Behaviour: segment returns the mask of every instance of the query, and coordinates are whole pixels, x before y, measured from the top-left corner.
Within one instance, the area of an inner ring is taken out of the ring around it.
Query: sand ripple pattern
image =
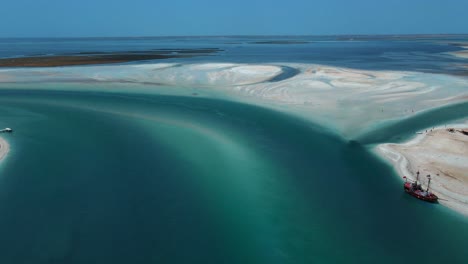
[[[462,77],[414,72],[392,71],[371,71],[310,64],[277,63],[263,64],[211,63],[185,64],[168,63],[124,65],[22,69],[0,69],[0,83],[43,82],[77,82],[150,84],[146,92],[159,93],[163,87],[170,87],[175,94],[194,94],[208,96],[222,97],[291,112],[333,128],[346,137],[353,137],[361,133],[368,127],[383,121],[410,117],[415,114],[432,108],[468,100],[468,79]]]

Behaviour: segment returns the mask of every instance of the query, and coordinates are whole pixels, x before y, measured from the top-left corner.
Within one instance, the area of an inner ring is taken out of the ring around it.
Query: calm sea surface
[[[183,62],[231,62],[252,63],[275,62],[294,62],[322,64],[374,70],[405,70],[444,73],[460,73],[467,61],[445,53],[462,50],[459,43],[468,43],[468,35],[454,35],[452,36],[303,36],[286,37],[282,36],[194,37],[158,37],[126,38],[30,39],[0,39],[0,57],[41,56],[67,54],[83,52],[107,52],[146,51],[158,49],[175,49],[219,48],[223,51],[211,56],[198,57],[190,59],[184,59]],[[167,61],[182,62],[176,59]]]
[[[31,263],[373,263],[465,263],[468,258],[468,222],[466,218],[439,205],[424,203],[404,194],[401,183],[392,168],[372,155],[365,145],[350,144],[323,127],[292,116],[258,107],[226,101],[193,97],[101,92],[35,91],[35,84],[27,84],[30,89],[14,90],[3,84],[0,90],[0,127],[13,127],[14,134],[2,135],[11,144],[11,151],[0,165],[0,264]],[[397,69],[455,74],[464,61],[443,53],[460,49],[446,43],[464,40],[459,37],[405,39],[383,38],[344,40],[328,37],[285,38],[311,42],[304,44],[254,44],[260,41],[286,39],[282,37],[258,38],[190,38],[0,40],[0,57],[40,54],[128,50],[179,47],[219,47],[225,50],[212,56],[187,59],[178,62],[222,61],[237,62],[302,62],[362,68]],[[392,124],[381,132],[377,130],[362,137],[365,143],[399,140],[394,135],[406,136],[412,125],[415,129],[445,120],[466,117],[468,104],[439,109],[430,116],[421,115],[402,125]]]

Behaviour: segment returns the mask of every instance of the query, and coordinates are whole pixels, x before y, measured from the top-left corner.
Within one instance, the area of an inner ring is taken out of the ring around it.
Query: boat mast
[[[429,175],[427,175],[428,181],[427,192],[429,192],[429,189],[431,180],[431,176]]]

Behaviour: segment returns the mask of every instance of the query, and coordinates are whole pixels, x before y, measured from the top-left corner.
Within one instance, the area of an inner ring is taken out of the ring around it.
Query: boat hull
[[[414,190],[413,187],[412,189],[410,184],[405,184],[404,187],[405,192],[414,197],[427,202],[433,203],[437,203],[438,201],[438,197],[434,194],[430,193],[422,194],[422,191],[420,190]]]

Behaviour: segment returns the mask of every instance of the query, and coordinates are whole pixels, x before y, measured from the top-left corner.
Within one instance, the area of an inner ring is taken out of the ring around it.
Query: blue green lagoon
[[[460,49],[451,42],[468,41],[468,37],[455,36],[442,38],[377,39],[345,40],[328,37],[280,38],[231,37],[221,38],[65,39],[0,40],[1,57],[18,57],[41,53],[52,54],[158,48],[220,48],[221,52],[204,56],[102,65],[28,68],[24,67],[0,68],[0,127],[12,127],[15,133],[0,135],[9,143],[10,151],[0,163],[0,263],[317,263],[465,263],[468,258],[468,222],[465,216],[441,205],[424,203],[404,193],[401,180],[392,166],[374,154],[371,149],[376,143],[402,141],[421,129],[467,118],[465,59],[448,54]]]

